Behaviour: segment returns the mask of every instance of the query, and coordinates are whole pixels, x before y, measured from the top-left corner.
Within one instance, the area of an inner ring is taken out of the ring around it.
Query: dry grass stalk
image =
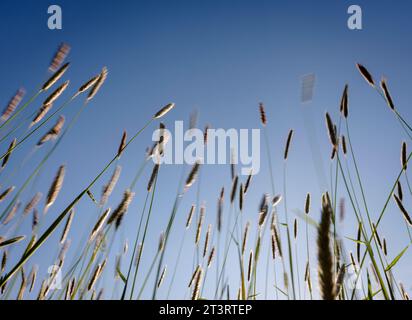
[[[272,206],[274,207],[278,206],[282,199],[282,195],[279,194],[279,195],[274,196],[273,200],[272,201]]]
[[[215,247],[212,247],[211,251],[210,251],[207,263],[207,267],[210,268],[210,267],[215,255]]]
[[[120,176],[121,171],[121,167],[119,166],[117,166],[111,177],[109,181],[103,188],[102,195],[101,199],[100,204],[103,205],[107,202],[108,197],[110,196],[114,189]]]
[[[394,196],[395,201],[403,215],[406,221],[409,225],[410,226],[412,226],[412,220],[409,215],[405,208],[404,207],[401,200],[400,200],[396,194],[392,195]]]
[[[341,266],[339,270],[337,278],[335,283],[335,287],[334,296],[335,298],[339,296],[340,292],[341,291],[344,280],[345,274],[345,267],[343,266]]]
[[[154,182],[157,177],[160,165],[159,164],[155,164],[147,186],[147,191],[150,192],[153,186]]]
[[[60,239],[60,244],[66,243],[65,242],[66,240],[71,227],[72,221],[74,217],[74,210],[72,209],[68,217],[64,228]]]
[[[264,224],[265,223],[269,208],[268,207],[267,200],[268,196],[266,193],[262,198],[259,210],[259,215],[258,224],[259,228],[262,228]]]
[[[222,223],[223,210],[224,198],[224,187],[222,187],[218,201],[217,216],[217,229],[219,233],[221,231]]]
[[[3,159],[2,163],[1,168],[2,169],[6,166],[9,160],[11,154],[15,147],[17,143],[17,139],[15,137],[10,144],[7,152],[4,158]]]
[[[358,225],[357,236],[357,240],[356,249],[357,259],[360,264],[360,251],[361,249],[360,244],[362,232],[362,224],[360,221]]]
[[[249,188],[250,184],[253,174],[253,170],[251,170],[249,175],[248,175],[247,179],[245,183],[244,194],[246,194]]]
[[[340,109],[341,114],[346,118],[348,117],[348,85],[346,84],[344,88],[344,89],[341,100]]]
[[[78,90],[77,95],[83,93],[88,90],[96,84],[96,83],[99,79],[100,75],[96,75],[98,76],[95,76],[82,85]]]
[[[213,225],[209,224],[208,227],[205,237],[204,247],[203,252],[203,258],[205,257],[207,252],[210,238],[212,226]]]
[[[107,68],[105,67],[103,67],[101,72],[98,78],[92,87],[90,91],[86,100],[86,103],[92,100],[98,92],[104,83],[107,78],[108,72]]]
[[[68,80],[65,82],[60,86],[52,93],[49,95],[43,103],[43,106],[48,105],[52,105],[63,93],[67,88],[69,84],[69,80]]]
[[[192,205],[187,218],[186,223],[186,229],[188,229],[190,227],[194,212],[195,212],[196,206],[194,205]]]
[[[195,269],[192,275],[188,285],[189,289],[191,287],[195,279],[196,278],[199,271],[201,267],[199,264]]]
[[[232,205],[234,201],[236,196],[238,181],[238,176],[237,176],[233,179],[231,192],[230,197],[230,201]]]
[[[127,137],[127,133],[124,129],[124,131],[122,135],[121,141],[118,148],[117,157],[120,158],[121,154],[122,154],[124,149],[126,145]]]
[[[37,209],[35,208],[33,211],[32,228],[32,232],[35,232],[35,230],[37,227],[39,223],[39,213]]]
[[[90,280],[88,285],[87,290],[90,291],[92,290],[96,282],[101,274],[102,268],[102,264],[98,264]]]
[[[385,238],[383,238],[383,251],[385,256],[387,256],[388,253],[387,248],[387,243]]]
[[[60,134],[65,122],[65,118],[64,116],[60,116],[57,122],[53,128],[52,128],[41,138],[37,144],[37,146],[40,146],[46,142],[50,140],[53,140],[57,138],[59,134]]]
[[[7,121],[20,103],[24,97],[25,93],[26,93],[25,90],[26,89],[20,88],[9,102],[6,108],[5,108],[1,117],[0,120],[5,121]]]
[[[163,232],[161,232],[159,239],[158,250],[159,254],[162,250],[163,252],[165,241],[165,233]]]
[[[243,211],[244,194],[244,190],[242,182],[240,185],[239,194],[239,207],[240,211]]]
[[[67,70],[70,64],[71,63],[66,63],[49,78],[44,84],[42,88],[42,91],[46,91],[54,85],[64,74]]]
[[[203,205],[200,209],[200,214],[198,223],[196,231],[195,244],[198,245],[200,238],[202,226],[204,218],[205,212],[205,208]]]
[[[23,299],[27,284],[27,280],[25,274],[24,269],[21,269],[21,283],[19,291],[17,296],[17,300],[23,300]]]
[[[17,202],[12,208],[7,215],[3,222],[3,225],[7,225],[14,217],[20,207],[21,203],[19,202]]]
[[[12,186],[8,188],[4,191],[4,192],[0,194],[0,202],[2,202],[15,188],[16,187]]]
[[[266,126],[267,122],[267,120],[265,111],[263,103],[259,103],[259,109],[261,122],[263,126]]]
[[[288,135],[285,147],[284,154],[284,160],[287,160],[290,147],[291,142],[293,135],[294,131],[292,130],[290,130]]]
[[[407,146],[406,142],[404,142],[402,143],[401,152],[401,161],[402,169],[406,171],[407,169]]]
[[[338,143],[337,139],[334,125],[330,116],[328,112],[326,112],[325,116],[327,129],[328,131],[329,138],[333,148],[336,149],[337,149]]]
[[[375,87],[375,84],[373,79],[371,75],[367,69],[362,65],[358,63],[356,65],[359,71],[362,76],[367,82],[367,83],[373,87]]]
[[[271,236],[271,245],[272,259],[275,260],[276,256],[276,240],[275,235],[273,230],[272,229]]]
[[[17,236],[9,239],[5,239],[0,237],[0,247],[5,247],[19,242],[25,239],[25,236]]]
[[[38,270],[38,266],[36,265],[35,264],[32,268],[31,272],[29,276],[30,281],[29,292],[32,292],[35,284],[36,282]]]
[[[157,112],[153,117],[154,119],[158,119],[164,116],[170,111],[174,108],[175,104],[173,103],[169,103]]]
[[[95,225],[89,237],[89,242],[92,242],[101,230],[111,210],[110,208],[107,208],[98,220]]]
[[[206,125],[204,129],[203,138],[204,145],[207,146],[208,142],[208,134],[210,126],[208,125]]]
[[[65,300],[70,300],[71,296],[72,296],[74,291],[76,280],[74,276],[69,282],[67,286],[65,297]]]
[[[310,208],[311,198],[310,193],[307,193],[306,199],[305,202],[305,213],[308,214],[309,214],[310,210]]]
[[[111,223],[115,222],[116,228],[117,230],[120,225],[124,215],[127,211],[130,204],[135,194],[129,190],[126,190],[124,193],[123,198],[121,202],[118,206],[113,212],[109,219],[108,220],[107,224],[111,224]]]
[[[410,300],[409,296],[402,283],[400,283],[399,286],[400,286],[400,290],[402,295],[402,298],[405,300]]]
[[[329,203],[324,202],[322,208],[321,220],[318,229],[317,245],[318,247],[318,260],[319,268],[318,272],[319,276],[319,283],[321,294],[322,299],[327,300],[334,300],[334,290],[335,290],[333,278],[333,263],[332,254],[330,246],[330,229],[332,213],[332,209]]]
[[[380,248],[382,249],[383,247],[382,243],[377,230],[377,226],[374,224],[376,223],[372,223],[373,231],[376,239]]]
[[[241,251],[243,257],[246,247],[246,245],[248,237],[249,230],[250,226],[250,222],[248,221],[245,226],[245,227],[242,240],[242,244]]]
[[[342,135],[342,140],[341,138],[342,144],[342,150],[344,155],[346,156],[347,154],[347,150],[346,139],[344,135]]]
[[[397,190],[398,196],[401,201],[403,201],[403,193],[401,184],[399,180],[397,182]]]
[[[380,85],[385,97],[387,103],[389,107],[393,110],[395,110],[395,107],[391,96],[387,86],[386,79],[383,78],[381,81]]]
[[[7,263],[8,257],[8,251],[5,250],[3,253],[1,263],[0,273],[3,273],[5,269],[5,267]],[[0,243],[4,241],[0,239]]]
[[[196,179],[200,167],[200,163],[198,160],[193,166],[186,180],[185,187],[186,190],[192,186]]]
[[[42,120],[44,117],[49,111],[52,107],[52,104],[48,104],[46,105],[42,105],[42,107],[41,107],[36,115],[33,119],[30,125],[30,127],[31,127]]]
[[[164,279],[166,274],[167,266],[165,265],[162,271],[161,275],[157,284],[157,288],[159,288],[163,282]]]
[[[192,294],[192,300],[197,300],[199,299],[200,289],[203,273],[203,272],[202,268],[198,268],[200,269],[198,270],[194,285],[193,293]]]
[[[248,264],[247,281],[249,282],[251,278],[252,268],[253,256],[253,252],[251,249],[249,256]]]
[[[48,193],[44,210],[45,214],[48,210],[54,203],[57,198],[57,197],[60,192],[63,184],[65,173],[65,165],[63,165],[59,167],[58,173],[57,173],[51,186]]]
[[[296,217],[294,220],[294,239],[296,240],[298,232],[298,223]]]

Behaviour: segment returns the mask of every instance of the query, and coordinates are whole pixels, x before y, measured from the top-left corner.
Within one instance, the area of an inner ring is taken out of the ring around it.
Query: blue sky
[[[190,113],[197,108],[199,115],[199,127],[209,124],[215,128],[259,128],[258,102],[265,102],[268,119],[268,130],[277,192],[282,194],[283,164],[283,148],[289,129],[294,128],[295,134],[288,162],[288,204],[291,218],[296,208],[302,210],[306,193],[310,191],[313,197],[312,216],[317,221],[319,217],[320,194],[328,187],[330,175],[330,148],[324,124],[324,114],[327,110],[337,120],[339,101],[344,85],[349,84],[351,134],[372,217],[376,219],[400,168],[399,158],[401,142],[407,139],[395,118],[375,91],[368,86],[354,67],[357,62],[365,64],[377,80],[386,76],[397,107],[406,119],[411,119],[410,63],[411,49],[410,32],[412,25],[409,13],[412,7],[407,1],[356,1],[363,8],[363,31],[352,31],[347,28],[347,8],[353,1],[153,1],[57,1],[63,11],[63,30],[47,29],[47,11],[50,1],[34,1],[2,1],[0,5],[0,38],[3,44],[0,54],[0,102],[5,106],[17,88],[24,86],[30,96],[47,76],[47,68],[53,53],[61,42],[67,42],[72,48],[68,59],[72,64],[67,74],[72,91],[105,66],[110,70],[107,82],[53,155],[37,181],[24,195],[24,201],[38,188],[46,192],[60,164],[67,164],[67,174],[62,192],[46,219],[48,224],[100,170],[116,151],[123,129],[132,135],[162,106],[169,102],[176,102],[176,109],[165,118],[166,127],[173,127],[175,120],[188,121]],[[149,229],[146,270],[172,207],[181,167],[166,166],[161,171],[152,222]],[[230,171],[228,166],[205,166],[202,171],[200,200],[206,202],[206,223],[214,223],[217,197],[221,187],[230,188]],[[113,207],[118,203],[138,168],[156,125],[151,125],[118,162],[123,168],[122,176],[110,202]],[[382,223],[382,232],[389,244],[389,261],[408,244],[404,222],[392,200]],[[144,188],[151,172],[150,166],[145,171],[115,246],[119,252],[124,238],[132,242],[145,196]],[[258,202],[263,193],[270,191],[267,161],[262,137],[261,173],[254,178],[251,191],[246,202],[246,218],[256,222]],[[183,198],[166,258],[172,259],[180,244],[181,229],[190,206],[196,200],[196,186]],[[73,242],[69,255],[73,255],[86,221],[93,221],[96,211],[88,199],[83,199],[76,209],[77,214],[71,234]],[[300,77],[309,73],[317,75],[313,102],[304,105],[300,103]],[[29,263],[52,261],[60,231],[49,240]],[[397,267],[396,276],[409,288],[411,255],[408,251]],[[356,237],[353,212],[346,198],[346,218],[341,228],[342,236]],[[189,241],[183,252],[188,253],[176,279],[186,282],[192,266],[192,245]],[[15,176],[14,183],[19,186],[42,156],[38,151]],[[13,154],[13,161],[23,160],[35,142],[35,138]],[[69,120],[82,104],[78,101],[67,107],[63,113]],[[97,195],[111,174],[107,174],[92,190]],[[299,251],[304,267],[304,243],[302,238]],[[412,202],[404,184],[406,207]],[[11,163],[1,180],[15,168]],[[342,184],[338,195],[347,198]],[[355,247],[348,241],[346,250],[353,251]],[[109,270],[105,281],[110,284],[112,274]],[[40,106],[43,96],[30,107]],[[176,298],[183,298],[184,292],[178,291]],[[165,290],[159,290],[159,297],[165,297]],[[23,229],[28,231],[31,226],[28,222]],[[314,244],[311,248],[313,257],[316,250]],[[172,270],[173,262],[167,265]],[[273,298],[273,289],[268,296]]]

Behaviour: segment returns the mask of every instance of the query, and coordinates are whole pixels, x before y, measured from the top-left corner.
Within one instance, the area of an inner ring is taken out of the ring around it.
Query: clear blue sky
[[[158,108],[169,102],[176,102],[176,108],[165,120],[166,126],[172,127],[175,120],[188,121],[190,111],[199,110],[199,128],[208,123],[215,128],[260,128],[257,104],[262,101],[266,106],[276,188],[282,194],[283,147],[290,127],[296,130],[288,162],[288,202],[291,218],[296,208],[302,210],[306,193],[311,192],[313,197],[312,216],[318,221],[320,196],[328,186],[330,174],[330,148],[324,124],[324,112],[328,111],[337,120],[339,101],[344,85],[349,84],[351,133],[371,215],[376,219],[400,168],[399,154],[402,140],[407,139],[396,120],[379,96],[361,78],[355,67],[356,62],[366,65],[376,79],[386,76],[397,107],[406,119],[412,119],[410,81],[412,48],[410,38],[412,5],[407,1],[355,1],[363,8],[363,31],[352,31],[347,28],[347,8],[353,1],[107,1],[56,1],[63,9],[63,30],[52,31],[47,28],[47,11],[50,1],[0,1],[0,38],[3,44],[0,53],[0,102],[4,107],[17,88],[24,86],[30,96],[47,76],[46,71],[52,55],[61,41],[70,44],[72,48],[68,59],[72,64],[67,74],[73,90],[106,65],[110,76],[102,89],[49,161],[37,182],[24,193],[24,201],[38,188],[46,192],[60,164],[68,165],[62,193],[46,217],[48,224],[100,170],[116,151],[123,129],[131,134],[139,129]],[[144,267],[146,271],[161,230],[165,229],[181,170],[175,166],[166,166],[161,171]],[[202,172],[200,200],[207,202],[207,223],[215,223],[217,196],[222,185],[230,189],[230,171],[228,166],[205,166]],[[118,163],[123,167],[122,175],[110,202],[113,207],[118,203],[141,162],[145,148],[150,144],[154,124],[130,148]],[[380,232],[389,242],[389,262],[408,242],[402,217],[391,200]],[[149,167],[144,173],[114,250],[119,252],[123,238],[131,244],[145,196],[144,190],[151,171]],[[270,192],[267,162],[262,138],[261,174],[256,176],[246,202],[246,218],[256,222],[258,202],[264,192]],[[196,195],[196,186],[184,197],[166,258],[170,274],[174,265],[171,261],[179,247],[183,222]],[[77,216],[70,237],[73,241],[69,256],[74,255],[86,221],[93,220],[97,212],[87,198],[76,207]],[[317,77],[313,102],[304,105],[300,104],[300,76],[313,72]],[[43,261],[51,262],[57,249],[56,240],[60,235],[60,230],[29,262],[42,265],[41,273],[46,272]],[[408,251],[397,267],[395,274],[410,289],[412,254]],[[192,245],[189,240],[184,252],[186,261],[179,270],[177,280],[187,282],[192,265]],[[356,237],[353,212],[346,198],[346,218],[340,230],[343,236]],[[15,184],[19,187],[41,157],[37,152],[15,176]],[[37,139],[33,139],[13,155],[13,162],[23,159]],[[70,119],[81,105],[77,101],[62,112]],[[104,177],[92,191],[98,195],[110,174]],[[412,202],[403,182],[406,208]],[[302,236],[300,263],[304,266],[304,240]],[[1,176],[2,181],[14,169],[11,165]],[[348,198],[341,184],[339,196]],[[347,251],[354,251],[354,245],[347,241]],[[108,270],[105,281],[110,282],[113,273]],[[159,295],[165,297],[167,281]],[[184,292],[178,291],[175,298],[183,298]],[[36,108],[42,103],[40,98],[31,108]],[[22,230],[28,231],[31,225],[28,221]],[[235,280],[231,289],[234,293],[238,285]],[[263,263],[260,284],[263,288]],[[314,242],[311,248],[313,256],[316,251]],[[320,154],[323,163],[316,161]],[[8,141],[1,148],[7,149]],[[273,289],[268,296],[273,298]]]

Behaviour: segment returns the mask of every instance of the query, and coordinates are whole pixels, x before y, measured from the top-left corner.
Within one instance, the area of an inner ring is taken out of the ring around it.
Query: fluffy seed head
[[[164,116],[165,115],[174,108],[175,104],[173,103],[169,103],[157,112],[153,117],[154,119],[158,119]]]
[[[92,100],[98,92],[104,83],[107,78],[108,72],[107,68],[105,67],[104,66],[98,78],[92,87],[90,91],[86,100],[86,102],[88,102]]]
[[[115,186],[116,185],[120,175],[121,171],[121,166],[117,166],[111,177],[109,181],[103,188],[102,195],[100,203],[102,205],[106,203],[108,198],[111,194],[112,193]]]
[[[45,206],[44,211],[46,213],[50,207],[55,202],[63,184],[65,173],[65,166],[63,165],[61,166],[60,166],[58,171],[50,188],[47,197]]]
[[[129,190],[126,190],[124,193],[123,198],[119,205],[118,206],[113,212],[108,220],[107,224],[111,224],[111,223],[115,222],[116,228],[117,230],[120,225],[124,215],[127,211],[131,202],[132,201],[135,194]]]
[[[42,91],[46,91],[56,83],[64,74],[67,70],[70,64],[71,63],[66,63],[49,78],[44,84],[42,88]]]
[[[36,146],[40,146],[46,142],[50,140],[53,140],[57,138],[59,134],[60,134],[65,122],[65,120],[64,116],[60,116],[57,122],[54,127],[49,130],[39,141]]]
[[[67,88],[69,84],[69,80],[68,80],[65,82],[60,86],[51,94],[46,99],[43,103],[43,105],[50,105],[54,103],[63,93]]]

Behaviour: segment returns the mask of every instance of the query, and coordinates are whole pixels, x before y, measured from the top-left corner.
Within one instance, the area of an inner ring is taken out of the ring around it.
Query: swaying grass
[[[24,94],[21,90],[11,99],[3,114],[0,131],[5,150],[0,154],[2,185],[0,200],[5,206],[0,215],[0,251],[1,255],[0,282],[0,298],[24,299],[38,287],[37,299],[101,299],[108,295],[116,299],[168,298],[215,299],[232,299],[251,300],[263,298],[290,299],[390,299],[409,299],[407,289],[397,278],[396,267],[401,264],[412,242],[411,231],[412,221],[406,198],[412,194],[407,173],[412,153],[408,153],[408,142],[401,143],[401,167],[391,187],[378,217],[373,214],[362,176],[360,163],[355,151],[356,142],[350,132],[349,84],[345,86],[341,98],[338,123],[334,124],[332,111],[326,112],[324,137],[333,149],[324,151],[324,158],[330,158],[330,185],[321,197],[319,224],[313,218],[318,203],[308,191],[303,206],[303,214],[291,219],[290,198],[289,192],[298,181],[291,182],[288,177],[293,167],[295,140],[302,138],[291,129],[285,140],[283,154],[283,194],[276,194],[275,179],[270,122],[263,103],[259,103],[259,118],[263,129],[271,193],[264,194],[256,212],[248,213],[252,199],[250,186],[262,191],[252,178],[252,173],[245,177],[239,176],[235,164],[230,165],[230,179],[221,179],[216,211],[203,201],[207,194],[215,191],[202,189],[201,181],[212,178],[205,172],[200,158],[187,172],[183,166],[169,214],[158,213],[157,205],[163,198],[159,189],[164,167],[155,162],[146,184],[139,181],[151,160],[161,160],[165,153],[166,136],[161,135],[158,142],[147,152],[118,205],[111,208],[109,199],[120,178],[120,157],[127,153],[129,147],[153,122],[166,116],[175,106],[171,102],[155,112],[131,137],[124,131],[117,151],[38,236],[44,219],[38,214],[41,195],[45,195],[44,214],[65,194],[64,181],[67,167],[51,168],[47,166],[48,161],[90,102],[102,88],[108,75],[106,67],[88,80],[57,108],[51,109],[64,92],[70,90],[69,80],[63,80],[70,63],[62,63],[68,52],[68,45],[61,45],[50,67],[54,72],[35,94],[22,105]],[[30,265],[30,260],[56,232],[60,232],[53,262],[62,268],[69,246],[72,222],[85,218],[75,208],[84,197],[97,213],[84,225],[83,234],[77,234],[78,246],[62,278],[62,291],[53,290],[51,285],[57,276],[55,270],[44,279],[38,279],[44,266]],[[398,109],[387,80],[382,78],[379,87],[365,66],[358,64],[357,68],[363,78],[383,99],[407,136],[412,142],[412,128]],[[26,160],[35,152],[42,152],[44,143],[51,145],[20,186],[13,183],[14,176],[28,160],[18,163],[15,154],[23,144],[32,143],[35,147]],[[392,198],[396,214],[393,218],[405,222],[406,234],[396,234],[405,244],[400,252],[392,253],[390,235],[385,234],[381,224]],[[131,254],[125,245],[116,256],[116,238],[122,228],[127,211],[136,215]],[[24,192],[44,168],[56,173],[49,190],[38,190],[34,182],[27,200]],[[62,113],[67,106],[75,103],[83,93],[86,100],[67,125]],[[340,221],[352,213],[357,228],[346,233],[341,227],[338,217],[340,207]],[[163,228],[157,249],[149,251],[153,224]],[[102,191],[100,200],[96,196],[96,185],[113,165],[117,165]],[[55,89],[47,96],[39,109],[24,112],[37,98],[56,85]],[[20,228],[31,213],[33,217],[31,234],[21,234]],[[36,141],[32,139],[57,115],[58,121]],[[143,198],[134,202],[141,210],[132,210],[130,206],[135,194],[144,187]],[[20,257],[14,256],[26,238],[28,242]],[[192,270],[182,273],[183,262],[193,263]],[[409,194],[402,191],[401,179],[407,183]],[[108,269],[115,262],[115,275],[111,278]],[[22,135],[13,137],[23,126],[29,126]],[[177,245],[170,242],[175,232],[179,236]],[[355,277],[348,278],[349,267],[354,267]],[[183,214],[185,225],[175,224]],[[216,213],[216,220],[211,224],[209,216]],[[345,196],[349,199],[349,208],[344,207]],[[207,125],[203,139],[207,146]],[[181,212],[187,205],[191,206],[189,212]],[[355,253],[345,251],[348,245]],[[313,266],[317,266],[318,272],[311,272]],[[166,129],[162,122],[159,129]],[[319,288],[312,284],[319,281]]]

